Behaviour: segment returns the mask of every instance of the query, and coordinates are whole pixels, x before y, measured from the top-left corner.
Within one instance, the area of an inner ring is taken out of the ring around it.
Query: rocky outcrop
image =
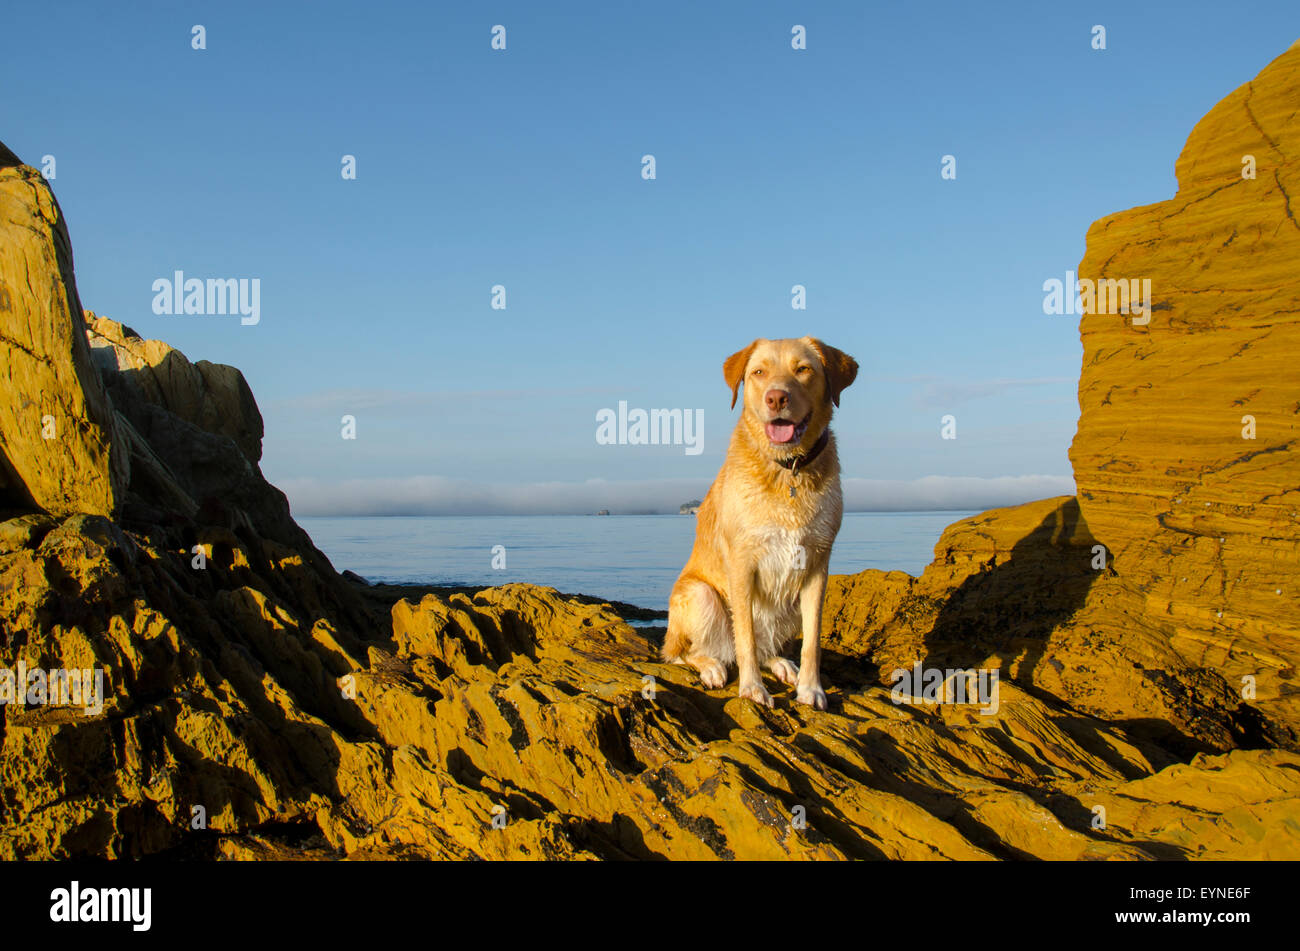
[[[0,311],[4,398],[0,402],[0,472],[4,472],[0,517],[0,796],[0,856],[139,855],[180,847],[193,821],[214,833],[279,821],[325,802],[340,756],[331,738],[368,729],[355,707],[339,694],[333,679],[365,658],[364,640],[381,633],[383,621],[334,570],[290,517],[287,502],[257,471],[262,421],[242,376],[234,368],[189,363],[179,353],[104,319],[84,319],[78,303],[66,228],[42,176],[0,148],[0,218],[6,228],[0,263],[9,308]],[[58,705],[45,691],[45,671],[101,670],[103,689],[95,704]],[[42,672],[39,686],[13,682],[19,669]],[[40,415],[49,412],[53,435],[45,439]]]
[[[86,311],[85,321],[92,357],[112,401],[115,427],[124,434],[131,451],[132,475],[123,515],[128,524],[163,525],[178,515],[271,540],[298,552],[318,571],[331,576],[334,572],[291,517],[286,496],[263,479],[257,464],[261,457],[262,419],[246,381],[236,368],[200,361],[192,365],[183,354],[160,341],[142,339],[128,327]]]
[[[15,352],[0,415],[0,699],[6,670],[68,668],[104,670],[103,703],[0,705],[0,858],[165,855],[190,858],[680,858],[1219,859],[1300,857],[1300,760],[1293,700],[1295,614],[1280,607],[1296,586],[1292,410],[1276,374],[1294,352],[1290,195],[1299,143],[1293,114],[1300,50],[1292,50],[1198,125],[1178,166],[1182,187],[1173,202],[1106,218],[1092,229],[1081,275],[1153,278],[1152,322],[1085,316],[1080,430],[1072,452],[1080,494],[985,513],[950,526],[921,577],[873,571],[831,579],[824,659],[830,709],[811,711],[774,682],[775,710],[701,687],[692,670],[656,660],[663,629],[628,624],[651,613],[531,586],[416,590],[344,580],[291,519],[286,500],[259,473],[261,416],[239,371],[198,361],[78,308],[61,218],[42,179],[12,159],[0,173],[0,201],[25,257],[0,256],[6,288],[22,273],[22,310],[0,311],[1,343]],[[932,670],[954,690],[966,671],[982,672],[993,693],[946,701],[900,685],[899,672]],[[57,449],[33,440],[25,425],[41,385],[76,437]],[[1230,450],[1216,428],[1227,412],[1255,415],[1256,442]],[[1215,184],[1226,155],[1257,148],[1258,178]]]
[[[1293,681],[1300,652],[1300,388],[1296,369],[1300,362],[1300,206],[1300,47],[1294,47],[1225,99],[1196,125],[1176,165],[1178,192],[1171,200],[1104,217],[1090,228],[1080,278],[1150,280],[1150,323],[1114,314],[1090,314],[1080,321],[1084,352],[1079,396],[1081,417],[1071,451],[1082,517],[1110,552],[1131,596],[1128,605],[1155,626],[1187,662],[1220,671],[1238,692],[1248,676],[1261,709],[1300,728],[1300,686]]]
[[[393,643],[372,647],[367,668],[355,674],[356,702],[381,742],[351,746],[340,767],[342,800],[314,816],[322,853],[355,856],[633,858],[1136,858],[1281,856],[1298,854],[1300,833],[1275,819],[1293,816],[1300,799],[1300,756],[1274,751],[1208,757],[1183,766],[1154,744],[1132,741],[1122,730],[1011,685],[1002,687],[996,715],[981,716],[971,707],[898,706],[852,655],[833,658],[832,712],[812,712],[782,690],[777,710],[761,709],[728,691],[703,691],[689,669],[658,662],[656,636],[632,628],[610,610],[528,585],[509,585],[476,593],[403,600],[393,607]],[[254,835],[223,841],[224,855],[276,854],[276,843]]]
[[[115,407],[124,410],[152,406],[189,422],[205,432],[231,438],[249,463],[258,464],[262,454],[263,420],[243,374],[233,367],[202,361],[191,364],[184,355],[162,342],[142,339],[130,328],[87,311],[85,318],[92,356],[109,385]],[[136,409],[137,418],[143,421],[144,415]],[[148,427],[137,426],[148,435]]]
[[[0,388],[6,397],[0,401],[0,506],[35,507],[60,515],[78,512],[112,515],[120,503],[129,475],[126,445],[113,426],[112,409],[92,362],[81,324],[81,308],[73,277],[73,258],[65,219],[43,177],[0,144]]]
[[[936,547],[936,559],[917,579],[898,571],[831,578],[826,604],[830,645],[846,654],[869,659],[882,682],[919,662],[923,668],[994,670],[1021,687],[1112,723],[1122,724],[1128,737],[1148,740],[1181,757],[1258,746],[1296,747],[1289,725],[1271,720],[1217,669],[1183,656],[1173,647],[1161,619],[1147,616],[1142,597],[1109,561],[1071,496],[983,513],[948,527]]]

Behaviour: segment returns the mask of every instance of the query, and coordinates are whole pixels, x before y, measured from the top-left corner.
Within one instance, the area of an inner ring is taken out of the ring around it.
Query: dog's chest
[[[739,492],[724,516],[724,533],[729,539],[727,560],[738,558],[751,568],[756,612],[765,607],[783,613],[798,604],[805,581],[813,571],[823,571],[840,524],[842,506],[838,478],[811,478],[800,475],[797,498],[790,498],[779,484],[780,495],[767,485],[755,486],[748,492]]]
[[[778,604],[787,603],[797,598],[806,574],[810,556],[805,531],[773,526],[755,533],[759,552],[756,567],[756,579],[760,594],[764,599]]]

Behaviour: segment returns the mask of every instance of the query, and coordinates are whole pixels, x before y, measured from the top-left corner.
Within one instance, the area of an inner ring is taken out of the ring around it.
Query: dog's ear
[[[724,378],[728,386],[732,391],[731,409],[734,409],[740,388],[743,384],[745,369],[749,359],[758,342],[757,339],[744,349],[733,354],[725,360],[723,368]]]
[[[806,337],[805,341],[813,348],[820,358],[825,370],[828,397],[838,408],[841,392],[854,382],[858,371],[858,364],[851,356],[814,338]]]

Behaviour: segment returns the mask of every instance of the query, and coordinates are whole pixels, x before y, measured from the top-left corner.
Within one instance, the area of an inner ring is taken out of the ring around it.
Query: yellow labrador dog
[[[732,392],[732,408],[743,387],[743,406],[723,466],[700,507],[694,549],[671,594],[663,659],[695,667],[706,689],[725,686],[730,663],[738,667],[739,695],[771,707],[774,701],[762,682],[760,665],[765,665],[780,681],[796,685],[796,700],[822,710],[827,706],[819,672],[821,615],[831,549],[842,520],[842,499],[835,441],[827,425],[843,390],[854,381],[859,366],[852,357],[813,338],[757,340],[724,361],[724,377]],[[801,666],[781,657],[783,646],[802,627]]]

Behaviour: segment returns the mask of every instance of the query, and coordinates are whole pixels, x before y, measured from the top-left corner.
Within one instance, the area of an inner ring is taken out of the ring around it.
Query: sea
[[[297,517],[298,522],[339,571],[350,570],[373,583],[485,586],[526,582],[666,612],[671,589],[693,546],[695,517],[691,515],[410,517]],[[846,513],[832,553],[831,574],[852,574],[868,569],[901,570],[917,576],[932,560],[933,549],[944,528],[974,512],[893,512],[885,513]]]

